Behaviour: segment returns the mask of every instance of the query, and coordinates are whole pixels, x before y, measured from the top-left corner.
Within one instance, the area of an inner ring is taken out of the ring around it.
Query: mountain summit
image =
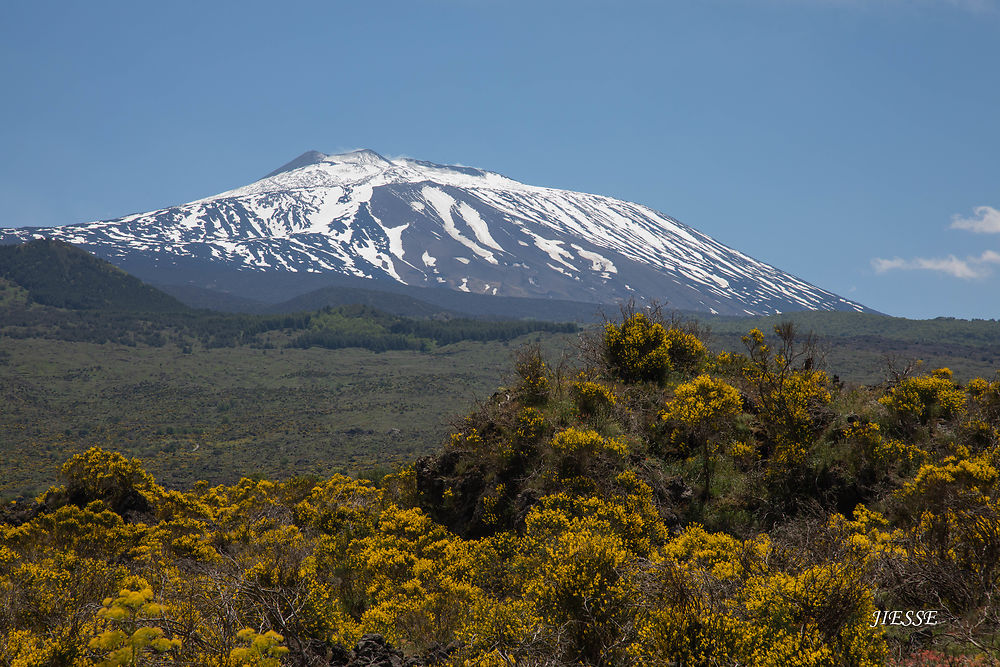
[[[346,276],[491,295],[552,298],[609,304],[629,298],[664,300],[673,308],[728,314],[766,314],[794,310],[867,310],[860,306],[721,244],[704,234],[646,206],[597,195],[527,185],[490,171],[403,158],[388,159],[369,149],[330,155],[311,150],[251,184],[187,204],[110,220],[55,227],[0,230],[0,243],[16,243],[46,236],[79,245],[150,280],[184,266],[195,273],[241,272]]]

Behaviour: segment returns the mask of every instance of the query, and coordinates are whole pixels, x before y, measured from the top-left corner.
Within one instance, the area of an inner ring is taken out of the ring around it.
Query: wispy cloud
[[[992,250],[986,250],[977,256],[968,256],[962,259],[950,254],[946,257],[926,258],[920,257],[905,259],[899,257],[889,258],[872,258],[871,264],[877,275],[898,270],[921,270],[937,272],[965,280],[980,279],[992,274],[991,264],[1000,264],[1000,253]],[[973,210],[974,216],[964,217],[957,214],[953,216],[950,228],[971,231],[975,233],[1000,233],[1000,210],[990,206],[978,206]]]
[[[973,268],[968,261],[959,259],[952,254],[945,258],[917,258],[906,260],[898,257],[890,259],[876,258],[872,259],[872,265],[875,271],[880,274],[895,270],[925,270],[941,272],[961,279],[972,279],[984,277],[988,273]]]
[[[1000,264],[1000,253],[988,249],[978,256],[971,256],[961,259],[953,255],[942,258],[922,258],[904,259],[896,257],[891,259],[875,258],[871,260],[872,268],[880,274],[896,270],[921,270],[934,271],[962,279],[971,280],[985,277],[991,274],[990,264]]]
[[[981,206],[974,208],[974,217],[962,217],[958,215],[953,216],[950,227],[954,229],[963,229],[978,233],[1000,233],[1000,210],[989,206]]]

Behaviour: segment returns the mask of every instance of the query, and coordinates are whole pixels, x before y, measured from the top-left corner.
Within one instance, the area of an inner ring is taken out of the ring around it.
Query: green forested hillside
[[[38,240],[18,245],[0,245],[0,277],[22,287],[32,302],[61,308],[84,309],[109,309],[121,311],[156,312],[178,312],[188,310],[186,306],[170,296],[145,284],[107,262],[64,242],[52,240]]]

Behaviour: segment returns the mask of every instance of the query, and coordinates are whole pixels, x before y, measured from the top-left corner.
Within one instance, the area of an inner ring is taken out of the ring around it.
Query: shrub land
[[[142,457],[159,482],[170,488],[185,488],[199,480],[232,484],[242,476],[282,478],[297,474],[357,474],[380,465],[397,465],[433,451],[447,434],[447,423],[480,396],[489,395],[510,367],[511,350],[531,339],[548,346],[563,346],[576,337],[577,325],[534,321],[420,320],[398,317],[365,307],[347,306],[282,316],[238,315],[199,311],[156,313],[113,310],[72,310],[28,302],[23,290],[0,282],[0,457],[5,464],[0,475],[0,501],[38,494],[52,484],[63,461],[95,445]]]
[[[879,387],[845,387],[822,370],[817,350],[788,324],[744,335],[742,352],[710,353],[695,327],[664,320],[657,311],[629,309],[585,339],[579,364],[553,363],[537,346],[521,348],[510,381],[456,425],[441,451],[377,479],[302,476],[280,481],[245,479],[226,485],[195,484],[185,490],[163,488],[133,458],[95,447],[71,457],[62,468],[62,485],[5,507],[0,529],[0,664],[5,665],[687,665],[995,665],[1000,653],[1000,381],[976,378],[960,384],[946,367],[919,376],[906,368]]]

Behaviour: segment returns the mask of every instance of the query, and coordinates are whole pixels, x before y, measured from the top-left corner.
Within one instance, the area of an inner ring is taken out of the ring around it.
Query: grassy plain
[[[551,361],[573,349],[577,334],[534,333],[506,342],[463,342],[420,350],[376,352],[360,349],[285,348],[294,332],[269,333],[274,350],[247,345],[213,348],[194,343],[189,354],[173,342],[160,346],[92,342],[0,335],[0,459],[0,500],[40,492],[56,481],[58,467],[70,456],[96,444],[142,458],[161,484],[179,489],[201,479],[213,483],[229,483],[245,475],[282,479],[297,475],[364,474],[411,461],[436,450],[444,441],[454,421],[495,391],[511,368],[512,351],[527,341],[541,341]],[[992,378],[1000,365],[1000,323],[991,321],[913,320],[846,313],[804,313],[763,318],[705,320],[712,348],[743,351],[740,336],[754,326],[769,334],[784,318],[795,321],[800,333],[817,332],[826,355],[826,369],[847,383],[875,384],[886,380],[888,360],[898,368],[921,358],[920,373],[946,365],[960,382],[978,376]],[[21,302],[24,295],[11,285],[0,291],[0,301]]]
[[[359,473],[416,459],[441,444],[451,422],[494,391],[511,365],[511,352],[526,341],[543,341],[549,350],[572,344],[575,334],[533,334],[508,342],[460,342],[428,352],[306,349],[198,348],[186,355],[175,344],[159,347],[73,342],[36,338],[0,337],[0,454],[5,463],[0,474],[0,498],[40,492],[56,481],[58,468],[70,456],[96,444],[142,458],[155,478],[168,487],[187,486],[201,478],[214,484],[233,481],[244,475],[283,478],[306,474]]]
[[[920,359],[919,372],[928,373],[934,368],[947,367],[954,371],[955,379],[963,382],[975,377],[993,378],[1000,365],[1000,322],[992,320],[959,320],[951,318],[916,320],[861,313],[799,312],[766,317],[742,318],[713,318],[705,320],[712,333],[712,344],[718,348],[738,351],[742,350],[741,335],[754,326],[769,335],[781,321],[792,321],[800,334],[815,332],[825,356],[827,370],[844,381],[859,384],[875,384],[886,380],[888,361],[898,369]]]

